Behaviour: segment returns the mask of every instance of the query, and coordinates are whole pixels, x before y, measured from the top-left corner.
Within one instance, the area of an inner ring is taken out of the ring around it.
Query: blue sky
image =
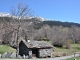
[[[17,6],[18,3],[21,2],[26,4],[30,6],[29,7],[33,10],[34,10],[36,16],[37,15],[47,19],[55,20],[59,21],[63,21],[66,22],[64,21],[71,22],[80,23],[80,0],[0,0],[0,12],[6,12],[10,13],[10,8],[13,6]]]

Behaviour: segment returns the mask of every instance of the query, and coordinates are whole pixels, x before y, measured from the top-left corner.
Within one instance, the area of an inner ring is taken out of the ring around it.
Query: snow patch
[[[0,12],[0,17],[11,17],[11,15],[9,13],[5,12]]]
[[[34,18],[38,19],[36,20],[42,21],[44,21],[47,20],[39,16]]]
[[[9,13],[5,12],[0,12],[0,17],[11,17],[19,19],[30,19],[34,18],[39,21],[45,21],[47,20],[39,16],[35,17],[31,17],[27,16],[21,17],[23,18],[16,16],[11,16]]]

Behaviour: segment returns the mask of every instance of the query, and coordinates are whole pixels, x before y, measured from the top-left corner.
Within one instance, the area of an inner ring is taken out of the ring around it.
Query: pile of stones
[[[16,58],[16,52],[10,53],[12,52],[5,52],[4,54],[0,54],[0,58],[6,58],[17,59],[15,58],[22,59],[29,59],[29,57],[24,55],[22,56],[18,55]]]

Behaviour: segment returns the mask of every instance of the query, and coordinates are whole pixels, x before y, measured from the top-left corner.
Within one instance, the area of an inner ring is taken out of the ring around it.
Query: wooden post
[[[80,54],[79,52],[79,56],[80,58]]]
[[[74,51],[74,60],[76,60],[75,58],[75,54],[76,54]]]

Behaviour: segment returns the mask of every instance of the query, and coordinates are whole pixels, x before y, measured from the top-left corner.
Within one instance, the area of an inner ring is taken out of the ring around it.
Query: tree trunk
[[[20,25],[18,26],[17,35],[17,41],[16,39],[17,46],[16,57],[18,57],[19,53],[19,40],[20,36],[19,35]]]
[[[19,53],[19,45],[17,46],[16,57],[18,57]]]

